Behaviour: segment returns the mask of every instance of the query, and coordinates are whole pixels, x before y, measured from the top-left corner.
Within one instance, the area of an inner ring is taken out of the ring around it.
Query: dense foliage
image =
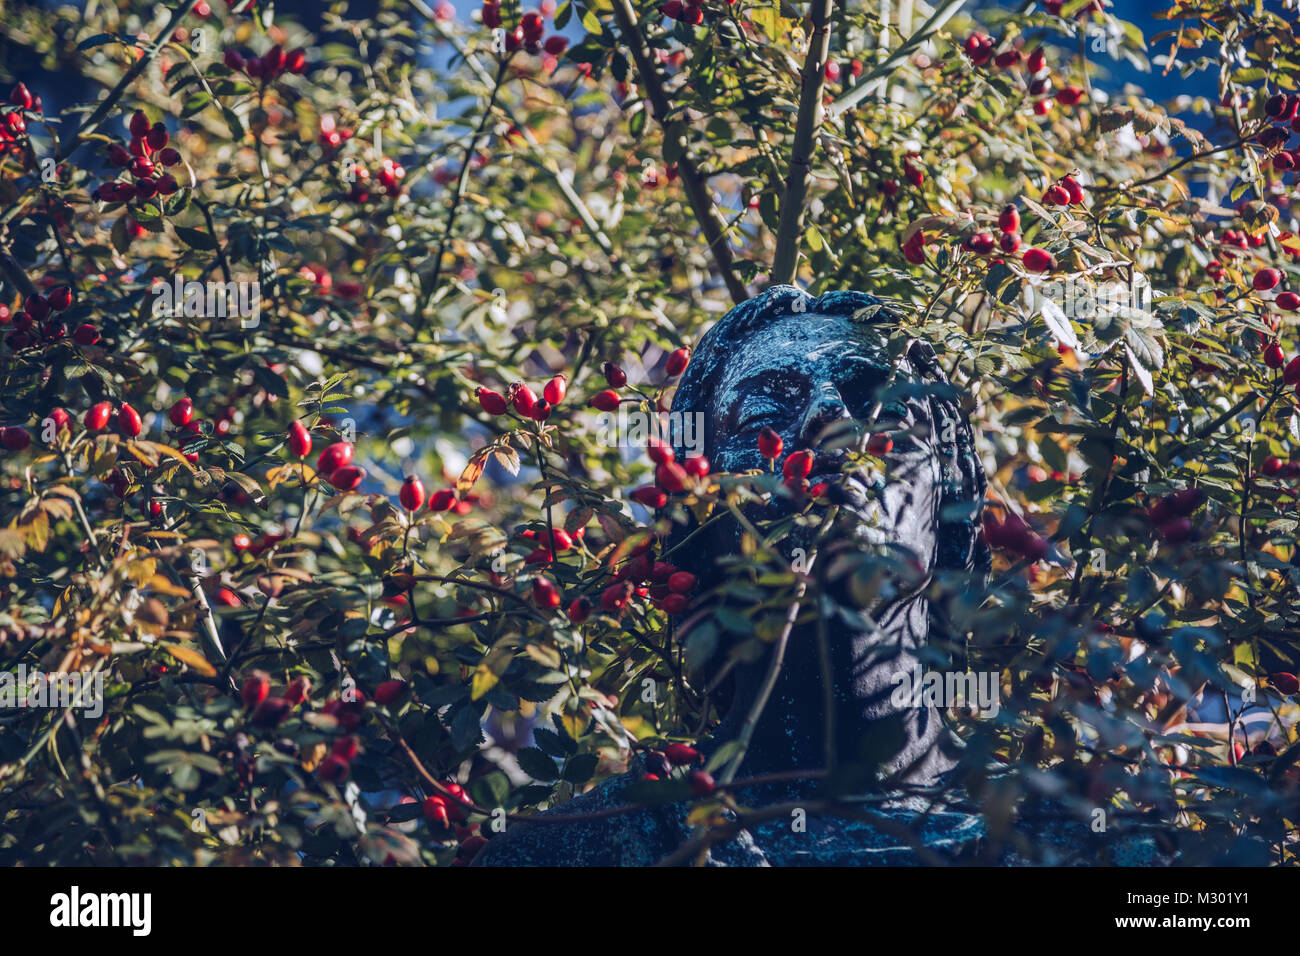
[[[696,594],[663,544],[675,520],[734,514],[757,496],[819,493],[775,474],[715,475],[700,461],[665,470],[642,451],[601,440],[599,407],[665,408],[689,347],[724,310],[774,280],[888,296],[900,321],[892,339],[928,338],[967,402],[991,484],[985,530],[996,560],[985,590],[936,580],[933,597],[965,637],[959,667],[998,672],[1002,709],[993,721],[955,710],[948,716],[970,745],[962,782],[997,834],[1032,795],[1148,823],[1173,847],[1190,830],[1228,851],[1245,831],[1267,842],[1266,863],[1296,861],[1297,489],[1297,225],[1293,208],[1300,53],[1292,19],[1261,5],[1179,2],[1156,38],[1086,0],[972,14],[953,1],[900,27],[871,5],[566,0],[537,12],[510,1],[460,16],[449,4],[381,2],[373,18],[350,19],[343,3],[296,18],[263,4],[116,2],[81,8],[7,5],[0,14],[0,70],[25,68],[91,105],[52,111],[15,79],[0,131],[0,376],[0,658],[6,671],[103,675],[103,713],[72,706],[0,708],[0,860],[9,863],[465,863],[507,815],[548,807],[627,766],[629,755],[696,741],[718,718],[696,667],[722,644],[744,658],[767,646],[810,583],[780,546],[788,526],[757,529],[719,594]],[[1202,79],[1218,96],[1158,103],[1107,76],[1115,64]],[[699,774],[662,792],[697,801],[706,827],[730,797]],[[841,565],[865,589],[913,568]],[[1272,716],[1261,722],[1203,715],[1245,702]],[[206,282],[245,293],[216,315]],[[726,613],[689,617],[720,598]]]

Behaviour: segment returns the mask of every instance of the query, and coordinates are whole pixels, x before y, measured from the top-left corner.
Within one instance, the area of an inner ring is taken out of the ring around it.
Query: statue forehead
[[[877,340],[849,318],[811,313],[805,315],[780,318],[736,342],[725,354],[716,384],[715,401],[721,403],[761,388],[768,382],[790,384],[806,381],[813,384],[832,383],[861,376],[863,372],[886,368],[885,352]]]
[[[881,321],[880,300],[861,292],[830,292],[816,298],[792,286],[777,286],[729,311],[701,341],[674,402],[674,409],[724,408],[757,389],[789,392],[805,382],[813,385],[845,381],[888,366],[885,335],[871,323]]]

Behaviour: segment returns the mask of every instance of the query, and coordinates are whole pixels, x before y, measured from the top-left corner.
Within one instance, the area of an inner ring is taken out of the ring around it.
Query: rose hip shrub
[[[975,22],[948,3],[928,22],[882,25],[876,11],[814,3],[802,23],[764,2],[488,3],[468,17],[444,3],[382,3],[371,21],[324,12],[301,23],[254,2],[102,5],[75,23],[36,5],[5,10],[0,61],[92,103],[57,114],[13,77],[0,113],[0,474],[0,656],[6,669],[102,676],[103,712],[39,706],[0,709],[0,859],[7,863],[465,863],[513,817],[557,804],[642,757],[656,783],[637,798],[695,800],[707,826],[731,803],[719,753],[704,766],[692,745],[718,718],[699,666],[721,645],[750,659],[771,644],[804,576],[782,547],[782,528],[758,528],[718,594],[702,595],[665,542],[688,511],[705,522],[776,495],[813,521],[827,486],[808,483],[808,450],[763,444],[770,471],[717,476],[703,459],[601,442],[598,412],[662,409],[708,321],[770,281],[869,290],[892,300],[895,353],[924,336],[966,396],[991,484],[983,532],[996,557],[988,586],[932,581],[932,599],[965,638],[952,667],[998,673],[1002,711],[994,721],[954,708],[946,716],[969,743],[960,783],[997,832],[1041,795],[1084,819],[1142,820],[1168,849],[1193,830],[1228,850],[1248,830],[1276,862],[1295,861],[1298,520],[1300,240],[1291,199],[1300,170],[1296,35],[1278,14],[1209,4],[1148,41],[1100,2],[1049,3]],[[1183,75],[1213,94],[1160,104],[1108,78],[1115,61]],[[1273,719],[1249,725],[1231,718],[1250,700]],[[875,563],[876,572],[916,581],[913,566]],[[877,434],[864,454],[878,463],[893,440]],[[691,616],[725,597],[726,614]]]

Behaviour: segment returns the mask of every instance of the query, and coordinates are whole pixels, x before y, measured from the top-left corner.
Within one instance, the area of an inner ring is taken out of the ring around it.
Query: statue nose
[[[800,448],[816,448],[824,438],[827,430],[832,425],[852,419],[852,415],[840,394],[833,386],[827,385],[814,399],[806,410],[799,431],[798,440]]]

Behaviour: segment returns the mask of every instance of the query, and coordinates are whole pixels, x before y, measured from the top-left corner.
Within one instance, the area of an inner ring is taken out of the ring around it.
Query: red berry
[[[169,147],[161,150],[158,157],[159,161],[165,166],[174,166],[180,163],[182,160],[181,154],[174,148]]]
[[[93,405],[87,412],[84,418],[84,426],[89,431],[99,431],[106,427],[112,412],[112,406],[110,402],[104,401]]]
[[[583,595],[573,600],[568,608],[568,616],[572,623],[577,624],[583,623],[589,616],[592,609],[592,604],[590,600]]]
[[[710,467],[708,459],[703,456],[695,456],[686,459],[681,465],[687,474],[695,478],[702,478],[708,476]]]
[[[1075,86],[1068,86],[1060,90],[1056,95],[1056,101],[1064,106],[1072,106],[1076,105],[1084,98],[1085,92],[1081,87]]]
[[[1019,234],[1014,232],[1003,232],[999,240],[999,247],[1001,251],[1009,255],[1015,254],[1019,249],[1021,244],[1021,240]]]
[[[1056,259],[1048,252],[1038,248],[1030,248],[1025,251],[1022,258],[1023,263],[1026,269],[1031,272],[1044,272],[1056,267]]]
[[[810,474],[813,464],[813,452],[805,450],[801,450],[793,453],[787,457],[783,467],[783,475],[787,478],[800,479],[805,478]]]
[[[561,602],[561,596],[555,584],[548,578],[540,576],[533,580],[532,598],[535,604],[544,609],[553,609],[558,608]]]
[[[1288,672],[1278,672],[1269,675],[1269,680],[1278,691],[1287,696],[1291,696],[1300,691],[1300,682],[1295,675]]]
[[[331,485],[342,491],[351,491],[356,489],[364,480],[366,473],[364,469],[354,465],[347,465],[334,470],[327,479]]]
[[[375,688],[374,700],[384,706],[389,706],[398,701],[404,692],[406,687],[405,680],[393,679],[381,683]]]
[[[284,52],[282,47],[274,45],[261,57],[263,74],[269,78],[274,76],[280,71],[284,64]]]
[[[626,604],[630,595],[630,586],[625,583],[617,583],[606,588],[602,593],[600,601],[602,608],[607,611],[613,612],[620,611]]]
[[[435,492],[430,496],[428,507],[430,511],[437,512],[444,512],[456,505],[458,500],[456,489],[442,489]]]
[[[241,689],[241,698],[246,708],[255,708],[267,699],[269,694],[271,683],[268,675],[260,671],[254,671],[244,682]]]
[[[50,290],[46,295],[47,302],[52,310],[58,312],[63,311],[71,307],[73,299],[72,289],[67,286],[59,286]]]
[[[699,797],[709,796],[716,791],[716,785],[714,779],[708,772],[701,770],[693,770],[688,777],[689,786],[693,794]]]
[[[990,37],[980,32],[975,32],[969,36],[964,45],[965,52],[975,65],[981,65],[988,61],[993,55],[993,42]]]
[[[301,48],[294,48],[285,55],[285,67],[287,71],[296,74],[302,74],[306,68],[306,52]]]
[[[673,461],[675,457],[674,449],[660,438],[652,437],[647,442],[647,455],[655,464],[665,464]]]
[[[1257,291],[1267,291],[1273,289],[1282,281],[1283,275],[1280,269],[1266,268],[1256,272],[1253,278],[1252,283],[1253,288]]]
[[[238,51],[231,49],[227,49],[223,56],[223,61],[226,66],[233,70],[242,70],[246,64],[243,57]]]
[[[894,443],[890,436],[883,434],[874,434],[868,439],[867,448],[868,453],[876,457],[880,457],[887,454],[892,450]]]
[[[155,151],[163,149],[167,144],[169,137],[165,126],[161,123],[156,123],[151,128],[145,138],[150,149]]]
[[[1070,200],[1070,195],[1068,190],[1062,185],[1058,183],[1049,187],[1044,193],[1043,200],[1047,205],[1067,205]]]
[[[351,443],[344,441],[331,443],[323,450],[317,460],[316,472],[327,479],[335,470],[348,464],[352,461],[354,449]]]
[[[136,137],[144,137],[148,132],[150,128],[150,124],[146,115],[143,111],[137,110],[132,116],[129,122],[129,128],[132,135]]]
[[[679,593],[670,593],[663,597],[661,603],[662,608],[668,613],[674,615],[679,615],[685,613],[690,605],[690,600],[686,595]]]
[[[546,53],[557,57],[563,54],[567,48],[568,42],[567,38],[559,35],[553,35],[547,38],[544,44],[544,49]]]
[[[610,362],[605,362],[602,367],[602,371],[608,385],[613,389],[621,388],[627,384],[627,376],[622,367]]]
[[[49,303],[45,297],[39,294],[34,294],[27,297],[24,301],[24,309],[36,322],[40,322],[47,318],[51,311]]]
[[[839,81],[841,74],[841,69],[838,63],[834,61],[828,61],[825,66],[824,71],[826,80],[833,83]]]
[[[31,445],[31,437],[27,430],[20,426],[5,426],[0,428],[0,444],[6,449],[12,451],[23,451]]]
[[[1300,310],[1300,295],[1294,292],[1288,291],[1279,293],[1276,297],[1275,303],[1279,308],[1288,311],[1295,311]]]
[[[399,491],[399,501],[405,509],[412,512],[418,510],[423,506],[425,499],[425,490],[418,476],[406,476]]]
[[[26,86],[20,82],[13,87],[10,94],[8,102],[12,105],[20,108],[26,110],[32,109],[34,102],[34,98]]]
[[[232,537],[231,542],[233,549],[237,552],[243,552],[249,549],[251,545],[251,540],[248,535],[239,532]]]
[[[82,323],[74,330],[72,338],[76,344],[85,347],[91,346],[97,343],[100,338],[99,333],[96,327],[87,323]]]
[[[770,460],[774,460],[780,456],[783,448],[783,441],[781,437],[775,430],[768,426],[764,426],[758,435],[758,448],[763,457]]]
[[[493,390],[481,387],[476,390],[476,395],[482,408],[487,414],[494,415],[506,414],[508,410],[508,405],[504,396]]]
[[[673,743],[664,748],[664,755],[673,766],[692,766],[703,761],[699,751],[688,745],[680,743]]]
[[[305,457],[310,453],[312,446],[312,437],[304,425],[299,421],[295,420],[290,426],[288,434],[288,447],[293,456],[300,459]]]
[[[322,782],[333,783],[340,783],[346,780],[349,775],[350,769],[349,763],[344,757],[332,753],[323,759],[315,771]]]
[[[1282,368],[1285,363],[1285,356],[1280,344],[1275,342],[1270,344],[1265,348],[1263,357],[1265,365],[1270,368],[1275,369]]]
[[[187,397],[183,397],[173,404],[169,411],[168,416],[172,424],[178,427],[186,426],[193,420],[194,406],[192,400]]]
[[[567,382],[564,375],[558,374],[547,382],[543,389],[543,399],[552,406],[560,404],[567,394]]]
[[[121,431],[129,437],[134,438],[139,436],[142,430],[142,420],[140,414],[128,403],[123,403],[118,410],[118,424]]]
[[[670,576],[667,583],[669,588],[672,592],[683,594],[688,593],[694,589],[697,580],[695,575],[689,572],[683,571],[678,571]]]
[[[1073,177],[1067,176],[1061,180],[1060,185],[1067,191],[1068,201],[1071,204],[1082,204],[1084,201],[1084,193],[1082,187]]]
[[[600,392],[593,396],[589,403],[593,407],[601,411],[608,412],[613,412],[619,407],[620,399],[619,394],[611,389],[607,389]]]
[[[537,396],[527,385],[521,382],[516,382],[511,385],[508,391],[511,402],[517,413],[524,417],[531,417],[537,405]]]
[[[525,42],[529,44],[536,44],[540,42],[545,32],[544,20],[539,13],[529,12],[523,15],[520,22]]]
[[[438,827],[444,829],[450,829],[450,822],[447,810],[447,801],[442,795],[434,795],[425,799],[422,806],[422,812],[426,820]]]
[[[481,17],[484,26],[494,30],[502,24],[499,5],[493,2],[485,2],[482,10]]]
[[[669,461],[656,466],[655,475],[656,484],[667,492],[672,493],[684,491],[688,484],[688,476],[682,467],[674,462]]]
[[[671,353],[667,360],[665,368],[666,372],[669,377],[676,377],[682,374],[686,369],[689,363],[690,355],[689,349],[684,348],[680,348]]]
[[[1008,205],[1004,207],[999,215],[998,224],[1001,231],[1005,233],[1015,233],[1019,231],[1020,225],[1020,216],[1017,208],[1013,205]]]
[[[661,488],[651,485],[636,488],[629,496],[636,502],[648,508],[655,509],[663,507],[667,502],[667,495]]]

